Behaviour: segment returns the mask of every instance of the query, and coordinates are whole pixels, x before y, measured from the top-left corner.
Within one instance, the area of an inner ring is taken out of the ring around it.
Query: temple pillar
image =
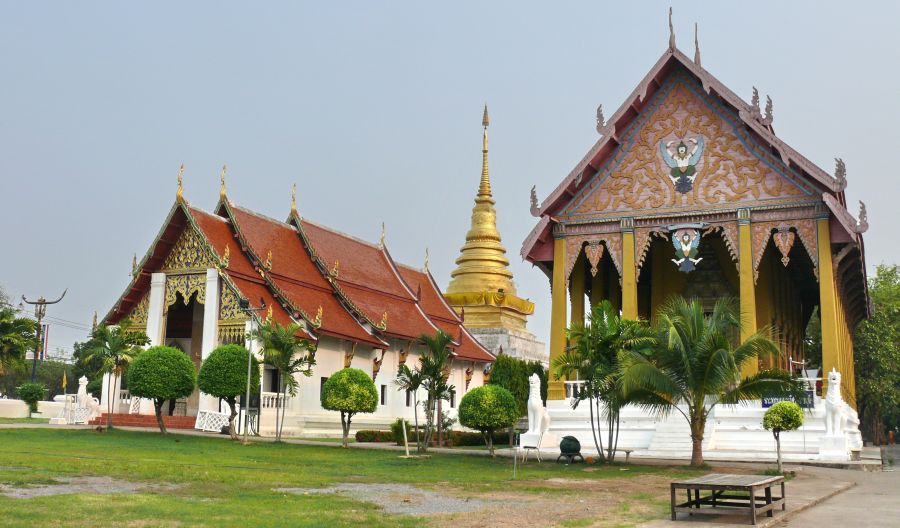
[[[583,327],[585,319],[585,276],[582,258],[578,258],[570,279],[570,299],[571,307],[570,326],[578,325]]]
[[[748,209],[739,209],[738,215],[739,261],[739,285],[741,328],[741,340],[742,342],[757,332],[756,298],[753,263],[752,235],[750,221],[750,213]],[[749,376],[758,373],[758,361],[752,360],[742,367],[742,376]]]
[[[203,306],[202,338],[201,343],[201,360],[204,362],[218,344],[219,280],[218,270],[210,267],[206,271],[205,296],[205,302]],[[199,410],[219,411],[218,398],[200,392]]]
[[[551,297],[552,302],[551,311],[550,345],[549,356],[551,366],[555,358],[565,354],[566,344],[566,316],[567,292],[565,271],[566,267],[566,246],[565,237],[554,239],[554,262],[552,274]],[[548,386],[548,400],[565,400],[565,387],[563,378],[556,380],[551,374]]]
[[[841,372],[846,385],[849,381],[846,374],[842,369],[839,347],[838,308],[837,294],[831,253],[830,230],[829,217],[817,219],[817,225],[819,280],[819,291],[822,343],[823,396],[827,392],[828,374],[833,368]]]
[[[622,317],[626,319],[638,320],[637,282],[635,260],[635,247],[634,226],[633,219],[627,218],[621,220],[622,232],[622,246],[623,250],[622,261],[622,296],[621,300],[622,308]]]
[[[165,308],[165,299],[166,277],[166,273],[153,273],[151,276],[151,286],[148,305],[147,326],[146,333],[150,340],[149,346],[158,346],[164,344]]]

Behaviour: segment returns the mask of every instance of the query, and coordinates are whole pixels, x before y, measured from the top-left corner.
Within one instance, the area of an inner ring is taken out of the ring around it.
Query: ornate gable
[[[626,210],[630,215],[642,211],[650,213],[727,209],[763,202],[767,204],[815,201],[819,197],[808,183],[762,145],[750,134],[738,115],[704,91],[702,85],[683,69],[676,69],[667,78],[647,106],[620,135],[621,144],[562,210],[561,217],[574,222],[615,217]]]

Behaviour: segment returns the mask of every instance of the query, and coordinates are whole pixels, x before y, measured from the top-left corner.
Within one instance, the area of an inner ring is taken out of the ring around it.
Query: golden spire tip
[[[293,214],[297,214],[297,210],[296,193],[297,187],[295,182],[293,185],[292,183],[291,196],[291,213]]]
[[[223,165],[220,175],[220,199],[224,200],[226,197],[226,190],[225,175],[227,171],[227,165]]]
[[[483,127],[488,127],[490,123],[487,104],[485,102],[484,108],[482,124]]]
[[[184,203],[183,192],[183,184],[184,164],[181,164],[177,177],[177,181],[178,183],[176,193],[176,200],[180,203]]]

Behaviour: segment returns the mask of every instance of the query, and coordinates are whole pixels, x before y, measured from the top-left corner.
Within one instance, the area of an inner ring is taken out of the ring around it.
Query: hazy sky
[[[537,312],[528,325],[541,339],[548,339],[550,294],[548,280],[519,257],[520,244],[535,223],[527,210],[531,185],[543,199],[596,141],[594,113],[600,102],[610,116],[668,46],[667,2],[454,2],[449,7],[423,2],[153,2],[63,2],[0,2],[0,227],[0,284],[9,294],[54,297],[68,287],[65,301],[49,309],[50,316],[77,323],[53,322],[50,346],[68,349],[85,335],[95,309],[103,316],[128,284],[132,254],[144,255],[174,199],[178,165],[186,165],[185,192],[190,203],[210,210],[217,200],[219,168],[227,162],[229,196],[234,202],[280,219],[288,215],[291,183],[297,182],[301,215],[374,242],[386,222],[388,248],[399,262],[421,265],[426,245],[431,250],[431,271],[444,287],[464,238],[480,173],[481,111],[487,101],[491,115],[491,171],[500,227],[521,295],[537,302]],[[836,156],[844,157],[848,172],[848,201],[866,200],[871,228],[866,235],[867,263],[900,262],[897,154],[900,150],[900,3],[782,2],[673,2],[678,47],[693,56],[693,22],[699,21],[703,66],[748,101],[754,85],[774,99],[774,128],[780,137],[831,174]]]

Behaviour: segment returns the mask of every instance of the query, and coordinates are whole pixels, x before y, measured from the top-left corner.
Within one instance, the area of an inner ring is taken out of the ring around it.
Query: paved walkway
[[[834,526],[852,526],[861,528],[892,527],[900,526],[900,470],[886,463],[885,471],[872,473],[862,472],[847,472],[837,471],[841,478],[853,478],[856,484],[853,488],[820,504],[814,508],[799,514],[784,524],[793,528],[820,528]],[[888,451],[896,464],[900,464],[900,446],[894,445]]]

